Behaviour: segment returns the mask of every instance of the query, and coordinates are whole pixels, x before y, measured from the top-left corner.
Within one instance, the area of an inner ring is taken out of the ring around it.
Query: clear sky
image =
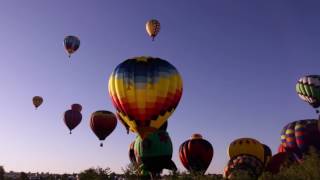
[[[91,113],[102,109],[115,111],[108,93],[108,78],[115,66],[128,58],[144,55],[159,57],[168,60],[177,68],[183,77],[184,91],[179,106],[169,120],[168,130],[174,146],[173,159],[180,170],[185,170],[178,159],[178,147],[194,133],[200,133],[214,146],[214,157],[208,171],[210,173],[221,173],[227,162],[227,148],[230,142],[239,137],[252,137],[270,146],[274,154],[280,142],[280,131],[285,124],[295,120],[316,117],[314,110],[309,105],[298,98],[295,91],[295,84],[299,77],[308,74],[320,74],[320,2],[316,0],[312,1],[290,0],[240,1],[232,0],[139,0],[135,1],[127,0],[67,0],[30,0],[26,1],[10,0],[2,0],[0,7],[0,124],[0,163],[8,170],[21,171],[67,173],[78,172],[93,166],[109,167],[116,172],[121,172],[121,168],[129,164],[128,151],[129,144],[134,140],[135,134],[127,134],[121,122],[106,140],[103,149],[99,147],[98,139],[90,130],[88,121]],[[70,136],[62,118],[63,112],[68,109],[72,103],[81,103],[83,107],[81,123]],[[80,49],[69,60],[63,48],[63,37],[69,34],[79,36],[81,41]],[[156,41],[152,42],[145,32],[145,22],[152,18],[159,19],[162,27]],[[34,95],[44,96],[44,103],[36,111],[31,100]]]

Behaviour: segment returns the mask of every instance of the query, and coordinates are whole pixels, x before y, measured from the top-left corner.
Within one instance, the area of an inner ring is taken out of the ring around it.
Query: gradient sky
[[[201,133],[214,147],[214,157],[207,173],[221,173],[227,162],[227,147],[234,139],[242,137],[252,137],[270,146],[274,154],[280,142],[280,131],[285,124],[295,120],[316,117],[314,110],[309,105],[298,98],[295,91],[295,84],[299,77],[308,74],[320,74],[320,2],[316,0],[303,1],[299,0],[238,1],[234,0],[160,0],[156,1],[144,0],[131,1],[117,0],[54,0],[30,0],[26,1],[10,0],[2,0],[0,7],[0,93],[0,143],[0,163],[6,170],[39,172],[70,173],[97,166],[109,167],[116,172],[121,172],[121,168],[129,164],[128,147],[135,137],[131,132],[128,136],[121,122],[104,143],[104,147],[100,149],[98,140],[89,128],[88,120],[92,112],[102,109],[114,111],[108,92],[108,78],[115,66],[128,58],[144,55],[159,57],[167,60],[177,67],[183,78],[184,90],[179,106],[169,120],[168,130],[174,146],[173,159],[180,170],[185,170],[178,159],[178,146],[194,133]],[[63,112],[68,109],[72,103],[81,103],[83,107],[83,120],[70,136],[62,118]],[[63,37],[70,34],[80,36],[81,45],[78,51],[69,60],[63,48]],[[145,32],[145,22],[152,18],[159,19],[162,27],[156,41],[152,42]],[[44,96],[44,104],[36,111],[31,100],[34,95]]]

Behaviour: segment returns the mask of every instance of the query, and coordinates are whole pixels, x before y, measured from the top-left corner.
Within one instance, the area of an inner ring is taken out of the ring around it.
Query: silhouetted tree
[[[0,166],[0,180],[4,180],[5,171],[3,166]]]

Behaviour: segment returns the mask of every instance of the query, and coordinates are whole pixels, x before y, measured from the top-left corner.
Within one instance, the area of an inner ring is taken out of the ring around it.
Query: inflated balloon
[[[180,145],[179,152],[179,156],[180,160],[185,168],[189,171],[192,172],[198,172],[204,174],[211,162],[213,155],[214,151],[212,146],[211,143],[204,139],[202,137],[200,134],[193,134],[191,138]]]
[[[298,81],[296,85],[296,91],[301,99],[306,102],[310,104],[313,108],[318,108],[320,105],[320,75],[310,75],[302,77],[298,80]],[[316,110],[317,113],[320,113],[318,112],[320,111]]]
[[[168,62],[160,58],[144,57],[138,57],[136,58],[128,59],[117,66],[109,78],[109,93],[112,99],[113,104],[115,107],[120,121],[133,132],[136,132],[143,138],[160,128],[167,120],[169,116],[173,113],[177,106],[182,95],[182,80],[180,75],[176,68]]]
[[[153,174],[158,174],[164,169],[175,170],[177,169],[173,161],[171,160],[172,156],[173,149],[171,140],[168,133],[165,131],[160,130],[153,133],[148,136],[144,139],[143,139],[139,136],[137,136],[135,141],[134,150],[137,161],[141,164],[141,168],[151,172]]]
[[[92,130],[99,139],[101,141],[105,140],[106,137],[110,135],[115,128],[117,124],[117,120],[115,115],[112,112],[103,110],[92,113],[90,120],[90,126]],[[102,148],[103,144],[102,141],[100,145]]]
[[[82,108],[82,106],[81,105],[76,103],[77,104],[72,104],[71,107],[71,109],[77,111],[81,112]]]
[[[286,152],[287,151],[285,147],[285,145],[281,144],[278,146],[278,153],[282,152]]]
[[[235,157],[231,159],[230,159],[226,167],[225,167],[223,175],[225,179],[233,179],[235,175],[234,174],[239,172],[240,171],[246,172],[254,179],[261,175],[262,174],[264,165],[260,160],[253,156],[249,155],[239,155]]]
[[[301,120],[292,122],[288,124],[282,129],[281,136],[281,141],[286,150],[294,153],[299,157],[297,158],[302,159],[304,154],[308,153],[309,150],[312,145],[316,150],[320,151],[320,132],[318,128],[318,126],[319,120],[311,119],[304,119],[306,120]]]
[[[69,129],[70,130],[70,134],[72,133],[71,131],[77,126],[79,125],[82,119],[82,115],[79,111],[71,110],[67,110],[64,114],[64,122]]]
[[[290,152],[280,152],[272,156],[272,157],[267,165],[266,169],[265,170],[274,174],[276,174],[280,171],[281,167],[287,167],[291,165],[295,162],[295,158],[293,154]]]
[[[65,49],[68,54],[69,57],[71,57],[71,53],[72,54],[79,49],[80,43],[80,41],[78,37],[74,36],[73,36],[69,35],[71,36],[66,36],[64,39],[64,45]]]
[[[148,34],[152,39],[153,42],[155,37],[156,37],[160,30],[160,23],[159,21],[155,19],[150,19],[152,20],[147,21],[146,26],[146,30]]]
[[[257,158],[263,163],[264,161],[264,148],[262,144],[258,141],[252,138],[240,138],[235,140],[229,145],[228,152],[230,159],[231,159],[239,155],[246,154],[244,155],[249,155],[253,156]]]
[[[263,144],[262,144],[264,148],[264,166],[266,166],[270,160],[272,156],[272,151],[271,150],[267,145]]]
[[[43,98],[40,96],[34,96],[32,100],[33,104],[34,105],[36,109],[43,103]]]

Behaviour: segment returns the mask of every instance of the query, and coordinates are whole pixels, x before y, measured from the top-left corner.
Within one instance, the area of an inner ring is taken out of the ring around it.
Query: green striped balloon
[[[302,77],[301,77],[298,81],[296,85],[296,91],[300,98],[304,101],[308,103],[313,107],[316,108],[320,107],[320,75],[310,75]],[[318,114],[318,109],[317,112]]]

